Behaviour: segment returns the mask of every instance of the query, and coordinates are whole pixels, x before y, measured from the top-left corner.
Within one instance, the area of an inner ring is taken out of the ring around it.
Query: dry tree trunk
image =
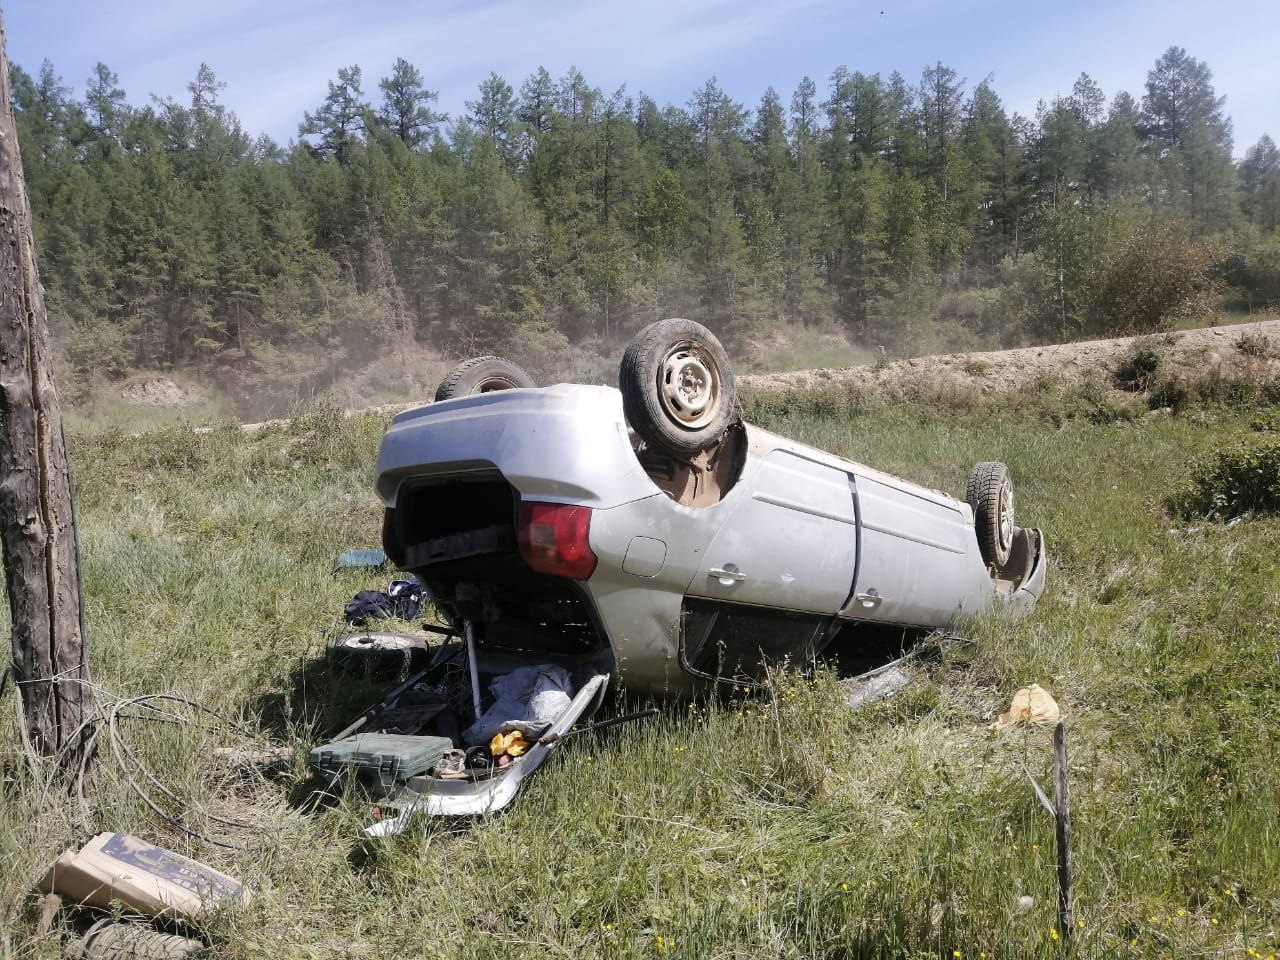
[[[88,745],[83,724],[92,707],[81,615],[81,593],[70,483],[58,396],[52,379],[46,309],[36,266],[30,215],[13,112],[3,23],[0,19],[0,535],[12,624],[13,674],[19,690],[24,741],[33,757],[53,759],[64,774],[79,769]]]

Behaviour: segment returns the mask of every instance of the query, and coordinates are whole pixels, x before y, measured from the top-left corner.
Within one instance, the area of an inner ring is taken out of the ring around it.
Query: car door
[[[736,503],[707,547],[688,590],[682,617],[681,656],[685,669],[694,674],[737,682],[759,680],[771,664],[805,662],[820,650],[828,635],[828,625],[845,603],[852,588],[857,544],[852,488],[847,473],[784,450],[769,451],[749,481],[735,491]]]
[[[914,626],[944,626],[950,622],[971,590],[973,560],[969,548],[974,539],[970,520],[962,505],[942,495],[882,473],[858,466],[854,470],[859,530],[859,560],[854,595],[840,615],[848,618]]]
[[[692,596],[771,608],[833,615],[844,606],[853,584],[857,544],[853,494],[849,476],[846,472],[777,448],[767,453],[749,483],[734,492],[736,503],[709,544],[687,593]]]

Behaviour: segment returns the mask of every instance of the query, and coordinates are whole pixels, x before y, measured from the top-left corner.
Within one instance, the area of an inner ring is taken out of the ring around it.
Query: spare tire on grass
[[[715,335],[699,323],[684,319],[665,319],[646,326],[630,341],[620,365],[619,380],[625,415],[630,425],[648,444],[678,458],[689,459],[719,442],[736,418],[736,387],[727,354]]]
[[[332,637],[327,643],[329,660],[339,670],[373,677],[408,676],[424,668],[429,660],[430,649],[427,637],[383,631],[361,631]]]
[[[506,389],[535,387],[537,385],[529,374],[514,362],[495,356],[481,356],[464,361],[454,368],[439,384],[434,399],[438,401]]]

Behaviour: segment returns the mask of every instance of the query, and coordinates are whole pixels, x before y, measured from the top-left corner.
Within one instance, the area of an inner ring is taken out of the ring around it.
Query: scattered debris
[[[493,679],[489,687],[496,700],[462,735],[467,743],[475,744],[492,740],[496,734],[514,731],[523,732],[529,740],[542,734],[547,726],[564,713],[570,703],[573,687],[569,672],[556,664],[526,665]]]
[[[436,766],[446,754],[453,750],[453,743],[449,738],[438,736],[415,736],[374,733],[363,733],[316,747],[310,752],[310,763],[315,770],[335,781],[345,777],[354,780],[376,797],[386,796],[413,777],[423,775]]]
[[[335,559],[335,572],[346,570],[381,570],[388,566],[389,560],[385,552],[379,548],[369,548],[348,550],[338,554]]]
[[[1018,690],[1012,700],[1009,710],[1001,715],[988,729],[995,731],[1000,731],[1019,724],[1028,723],[1035,725],[1046,725],[1058,722],[1061,714],[1059,706],[1049,692],[1033,682],[1029,687]]]
[[[846,681],[842,681],[841,685],[845,692],[846,701],[851,708],[856,709],[868,704],[891,696],[910,684],[912,678],[901,667],[891,666],[888,670],[872,672],[869,676],[853,678]]]
[[[359,592],[345,605],[344,614],[346,621],[355,626],[361,626],[374,619],[395,618],[408,621],[420,618],[422,605],[429,600],[426,590],[416,577],[412,577],[391,581],[386,591],[368,590]]]
[[[291,773],[293,752],[291,747],[256,748],[252,747],[219,747],[213,751],[215,756],[225,761],[228,767],[239,773],[256,775],[271,779],[280,779]]]
[[[143,924],[116,921],[106,917],[94,924],[81,939],[67,948],[66,956],[88,960],[180,960],[197,955],[206,948],[200,940],[164,933]]]
[[[57,893],[67,900],[106,910],[116,901],[144,915],[194,919],[217,907],[248,902],[250,892],[237,880],[201,863],[130,835],[107,832],[96,835],[78,851],[67,850],[55,862],[40,883],[40,889],[47,893]]]

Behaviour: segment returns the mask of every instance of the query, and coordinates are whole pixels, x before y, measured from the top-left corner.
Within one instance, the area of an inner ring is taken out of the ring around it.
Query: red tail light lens
[[[580,580],[588,579],[597,565],[597,558],[589,544],[591,509],[583,506],[530,502],[520,502],[518,541],[521,555],[527,565],[538,572]]]

